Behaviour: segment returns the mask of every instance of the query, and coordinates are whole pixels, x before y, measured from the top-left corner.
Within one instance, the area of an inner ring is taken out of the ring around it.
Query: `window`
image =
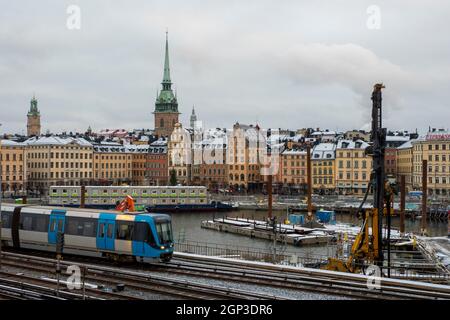
[[[67,222],[66,233],[72,235],[84,236],[89,237],[95,237],[96,235],[96,231],[97,223],[96,219],[89,218],[71,217],[67,217]]]
[[[113,238],[113,224],[108,224],[107,233],[107,237],[109,238]]]
[[[23,230],[28,231],[43,232],[47,232],[48,220],[48,216],[46,215],[34,214],[26,213],[22,213],[20,217],[20,229]]]
[[[133,222],[125,221],[116,221],[116,239],[121,240],[132,240],[133,233],[134,229],[134,224]]]
[[[50,227],[50,232],[55,232],[56,228],[56,219],[53,219]]]
[[[11,228],[12,220],[12,212],[10,212],[2,211],[1,213],[2,227],[7,229]]]
[[[155,244],[155,241],[148,224],[144,222],[135,222],[134,225],[134,232],[132,236],[132,240],[134,241],[138,241],[145,242],[152,246],[156,245]]]
[[[100,223],[99,230],[98,234],[99,238],[104,238],[104,229],[105,225],[104,223]]]
[[[156,227],[160,242],[162,244],[173,241],[172,240],[172,231],[170,222],[164,221],[165,222],[156,221]]]

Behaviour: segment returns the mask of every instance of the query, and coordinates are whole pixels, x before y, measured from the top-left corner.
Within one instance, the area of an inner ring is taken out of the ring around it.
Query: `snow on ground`
[[[448,237],[430,237],[432,238],[424,237],[420,237],[420,238],[423,242],[427,244],[427,246],[431,248],[444,266],[450,271],[450,238]]]

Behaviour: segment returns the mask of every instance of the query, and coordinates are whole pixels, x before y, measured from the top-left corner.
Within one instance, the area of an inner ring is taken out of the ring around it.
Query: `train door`
[[[115,240],[115,214],[101,214],[98,222],[97,239],[97,248],[103,250],[108,250],[113,251],[115,248],[114,242]]]
[[[64,210],[52,210],[51,214],[50,215],[48,231],[48,242],[51,244],[56,244],[57,238],[57,233],[59,232],[64,233],[65,229],[65,215],[66,211]]]
[[[146,256],[145,248],[146,240],[148,236],[149,232],[149,228],[148,223],[144,217],[140,216],[136,216],[135,220],[134,229],[134,237],[133,241],[132,246],[133,255],[142,257]]]
[[[13,247],[17,249],[20,248],[20,238],[19,234],[20,222],[20,215],[22,207],[15,207],[13,213],[11,227],[11,235],[13,243]]]

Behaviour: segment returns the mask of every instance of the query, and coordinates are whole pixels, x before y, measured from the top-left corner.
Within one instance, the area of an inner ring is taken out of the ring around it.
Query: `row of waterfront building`
[[[312,185],[315,192],[330,193],[363,194],[368,187],[372,164],[371,158],[365,153],[371,134],[359,129],[343,133],[327,130],[300,129],[295,131],[283,130],[263,130],[256,126],[236,123],[231,130],[221,129],[203,130],[200,126],[193,108],[189,128],[183,127],[179,121],[178,99],[173,91],[170,72],[168,39],[166,34],[163,77],[161,90],[157,94],[154,107],[154,130],[143,130],[131,133],[124,130],[106,129],[94,135],[90,127],[84,135],[41,135],[41,117],[37,99],[33,96],[27,118],[27,139],[2,139],[0,152],[2,191],[12,193],[31,191],[46,193],[50,185],[164,185],[170,183],[178,183],[186,185],[204,185],[212,189],[263,190],[269,172],[278,191],[301,192],[306,190],[307,172],[306,146],[310,147],[312,158]],[[388,179],[398,180],[400,175],[405,175],[407,190],[420,190],[422,185],[422,159],[428,160],[428,185],[430,194],[450,196],[450,140],[448,131],[430,129],[429,133],[422,137],[406,132],[392,132],[387,137],[387,148],[385,154],[385,168]]]
[[[274,186],[280,192],[305,192],[307,185],[307,145],[311,149],[312,181],[314,193],[363,194],[367,189],[372,168],[372,159],[366,152],[368,136],[363,132],[353,137],[351,132],[343,133],[299,130],[295,132],[262,130],[258,126],[235,124],[231,130],[221,129],[201,130],[185,128],[177,122],[169,139],[160,138],[150,143],[139,141],[133,143],[96,141],[89,136],[45,136],[33,137],[21,142],[5,139],[0,142],[2,190],[8,193],[19,193],[29,191],[45,194],[51,185],[164,185],[174,182],[185,185],[204,185],[212,190],[227,189],[246,191],[262,191],[267,180],[268,167],[272,168]],[[431,130],[426,135],[418,137],[406,134],[388,135],[387,140],[385,166],[387,177],[398,182],[401,175],[405,175],[407,191],[420,190],[422,186],[422,159],[428,160],[428,188],[430,194],[445,196],[450,195],[450,136],[447,131]]]

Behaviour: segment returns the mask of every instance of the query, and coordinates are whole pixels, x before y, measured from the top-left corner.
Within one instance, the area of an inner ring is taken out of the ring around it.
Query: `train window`
[[[156,222],[156,227],[160,242],[162,244],[173,241],[172,234],[172,230],[171,225],[169,221],[160,221]]]
[[[67,220],[67,224],[66,233],[72,235],[84,236],[91,237],[95,237],[96,227],[96,219],[86,218],[72,217],[68,217]]]
[[[63,225],[64,221],[62,219],[58,219],[58,232],[62,232],[63,230]]]
[[[23,230],[28,231],[43,232],[47,232],[48,220],[48,216],[44,215],[26,213],[22,213],[20,219],[20,229]]]
[[[56,221],[54,218],[51,223],[50,230],[50,232],[55,232],[56,228]]]
[[[113,238],[113,224],[108,224],[107,234],[107,238]]]
[[[84,229],[83,236],[86,236],[95,237],[95,235],[96,225],[97,225],[95,220],[93,221],[88,221],[84,222]]]
[[[116,224],[116,239],[121,240],[132,240],[133,234],[134,225],[133,222],[117,221]]]
[[[100,223],[99,230],[98,234],[99,238],[104,238],[104,228],[105,224],[104,223]]]
[[[34,223],[33,230],[39,232],[47,232],[49,217],[46,215],[35,215],[33,223]]]
[[[134,225],[134,231],[132,236],[132,240],[135,241],[145,242],[152,246],[156,246],[155,241],[152,233],[148,224],[144,222],[135,222]]]
[[[32,217],[33,216],[29,215],[22,214],[21,217],[20,225],[20,229],[23,230],[32,231]]]
[[[77,219],[70,217],[68,217],[67,222],[66,230],[66,234],[71,235],[78,235],[78,223]]]
[[[9,212],[3,211],[2,213],[1,211],[2,227],[3,228],[7,228],[7,229],[11,228],[12,214],[13,213]]]

